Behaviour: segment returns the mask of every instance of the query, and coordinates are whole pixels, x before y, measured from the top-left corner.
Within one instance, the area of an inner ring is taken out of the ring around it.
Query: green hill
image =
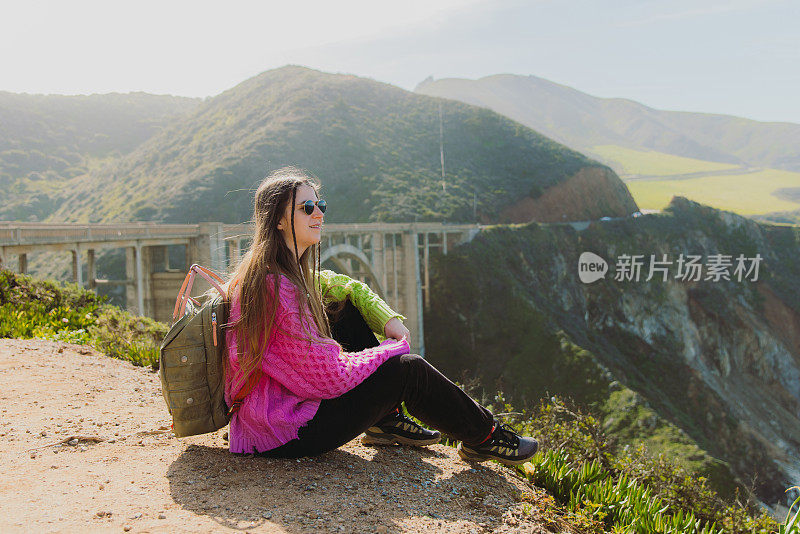
[[[319,176],[330,204],[329,222],[381,220],[503,221],[525,212],[503,213],[504,208],[527,197],[547,199],[542,193],[580,173],[602,175],[593,195],[580,195],[558,217],[583,219],[595,214],[625,215],[637,208],[623,184],[608,168],[492,111],[412,93],[386,84],[352,76],[327,74],[301,67],[286,67],[266,72],[198,105],[189,116],[179,119],[121,159],[72,180],[63,206],[50,220],[81,221],[155,220],[169,222],[212,220],[234,223],[251,218],[252,189],[270,170],[288,164],[304,167]],[[446,192],[441,181],[439,107],[441,103],[444,138]]]
[[[90,168],[102,161],[112,160],[128,153],[162,128],[173,119],[193,109],[201,100],[181,97],[152,95],[141,93],[75,96],[17,94],[0,91],[0,187],[4,192],[4,200],[0,208],[0,220],[41,220],[56,209],[61,190],[70,179],[88,172]]]

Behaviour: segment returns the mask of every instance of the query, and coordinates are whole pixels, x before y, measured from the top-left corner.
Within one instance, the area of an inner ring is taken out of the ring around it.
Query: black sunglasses
[[[327,203],[325,200],[311,201],[313,200],[308,200],[304,202],[297,205],[302,207],[307,215],[311,215],[313,213],[315,204],[318,208],[319,206],[320,211],[324,214],[327,208]]]

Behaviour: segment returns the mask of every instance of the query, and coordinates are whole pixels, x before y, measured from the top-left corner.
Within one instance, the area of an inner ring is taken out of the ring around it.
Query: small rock
[[[72,438],[68,443],[68,444],[73,446],[78,444],[79,442],[80,441],[76,438]]]
[[[272,517],[272,512],[268,511],[262,513],[262,517],[265,519],[271,519]]]
[[[102,484],[99,485],[99,490],[104,490],[105,488],[106,487]]]
[[[131,530],[133,528],[129,525],[124,525],[123,528],[124,531],[127,532]]]
[[[49,434],[45,431],[41,431],[40,434],[41,437],[45,437]]]
[[[82,444],[79,448],[79,449],[81,452],[85,452],[87,449],[87,447],[83,445]]]
[[[166,515],[162,513],[158,515],[158,519],[166,519]]]
[[[143,514],[141,513],[136,513],[130,518],[133,519],[137,519],[141,518]]]
[[[30,454],[30,458],[33,459],[35,459],[37,456],[36,452],[31,452]]]

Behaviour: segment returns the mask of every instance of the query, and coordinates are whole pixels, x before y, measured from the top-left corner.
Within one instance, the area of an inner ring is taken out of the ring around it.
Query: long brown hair
[[[318,285],[320,265],[320,245],[315,243],[298,256],[297,242],[294,227],[295,208],[297,189],[303,185],[310,186],[319,195],[319,185],[314,178],[298,168],[284,167],[273,172],[262,181],[255,194],[254,217],[255,229],[252,242],[240,262],[233,270],[224,288],[229,302],[237,295],[242,309],[240,318],[227,326],[234,328],[238,341],[238,361],[240,369],[235,381],[234,391],[238,390],[252,377],[259,366],[274,326],[281,274],[286,275],[296,287],[298,299],[296,303],[302,318],[311,315],[319,334],[308,331],[304,323],[302,338],[320,340],[319,333],[323,336],[322,341],[334,343]],[[278,226],[289,202],[291,206],[291,227],[294,250],[289,250]],[[272,288],[268,287],[267,274],[274,274]]]

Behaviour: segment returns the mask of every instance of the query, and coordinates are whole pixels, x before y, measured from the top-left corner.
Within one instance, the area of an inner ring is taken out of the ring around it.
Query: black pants
[[[298,438],[262,454],[266,456],[292,458],[317,455],[335,449],[353,439],[404,403],[409,413],[426,424],[454,438],[471,444],[483,441],[490,433],[493,423],[493,414],[472,399],[425,360],[416,354],[391,357],[363,382],[348,392],[333,399],[322,400],[318,411],[308,424],[299,429]],[[356,308],[348,301],[332,326],[332,335],[349,353],[378,345],[377,340]]]

